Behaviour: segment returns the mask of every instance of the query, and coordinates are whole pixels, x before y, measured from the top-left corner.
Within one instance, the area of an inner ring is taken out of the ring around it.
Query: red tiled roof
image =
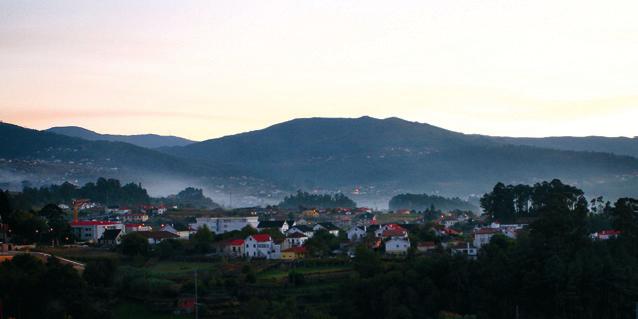
[[[266,234],[254,234],[256,235],[252,235],[252,237],[255,241],[260,242],[265,242],[270,241],[272,240],[270,235]]]
[[[404,236],[406,235],[406,231],[401,229],[391,229],[387,230],[382,233],[382,237],[391,237],[400,236]]]
[[[397,229],[400,230],[405,230],[404,228],[397,224],[388,224],[386,225],[385,225],[388,229],[393,230]]]
[[[418,244],[418,247],[436,247],[435,242],[431,241],[426,241],[428,242],[422,242]]]
[[[229,246],[240,246],[244,244],[244,239],[231,239],[233,240],[229,240],[228,243]]]
[[[444,228],[444,232],[449,235],[457,235],[462,233],[460,232],[450,228]]]
[[[109,225],[122,224],[118,222],[106,221],[76,221],[78,222],[73,222],[72,221],[71,226],[90,226],[105,225]]]

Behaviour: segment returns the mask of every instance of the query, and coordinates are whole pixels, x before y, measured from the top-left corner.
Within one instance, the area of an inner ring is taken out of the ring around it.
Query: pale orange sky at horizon
[[[540,0],[532,2],[498,0],[416,1],[241,1],[25,1],[9,0],[0,2],[0,120],[32,128],[75,125],[102,133],[121,134],[157,133],[201,140],[258,129],[298,117],[398,117],[466,133],[508,136],[604,135],[632,137],[638,135],[638,39],[638,2],[627,0],[588,2],[573,0]]]

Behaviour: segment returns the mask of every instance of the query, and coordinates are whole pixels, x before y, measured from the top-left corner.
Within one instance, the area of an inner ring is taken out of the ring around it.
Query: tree
[[[355,250],[354,267],[361,277],[365,278],[374,276],[382,272],[383,266],[381,259],[379,255],[373,251],[369,249],[364,245],[358,245]]]
[[[208,253],[211,248],[211,244],[214,240],[214,235],[205,224],[204,226],[199,228],[195,234],[193,235],[191,240],[195,243],[195,249],[201,253]]]
[[[318,257],[322,257],[330,255],[332,251],[339,248],[339,239],[325,230],[321,229],[316,232],[313,236],[306,241],[304,245],[307,250],[309,255]]]
[[[85,269],[83,273],[83,277],[90,286],[95,287],[108,287],[112,285],[115,274],[117,267],[116,263],[113,259],[107,258],[101,258],[103,259],[92,260],[86,264]]]
[[[133,232],[123,236],[119,248],[122,252],[124,254],[128,256],[147,256],[149,249],[149,243],[147,238],[137,232]]]
[[[182,245],[181,241],[173,239],[169,239],[162,241],[156,245],[156,253],[161,259],[165,259],[173,256],[179,251],[183,249],[183,245]]]
[[[24,254],[18,254],[11,260],[0,263],[0,298],[2,305],[3,317],[32,318],[77,318],[98,317],[92,308],[93,302],[89,302],[85,283],[76,270],[69,265],[62,264],[55,258],[49,258],[46,264],[30,255]]]
[[[334,195],[324,194],[311,194],[300,190],[295,194],[286,196],[283,201],[279,205],[280,207],[285,208],[297,209],[301,207],[306,208],[356,208],[356,203],[346,196],[344,194],[338,193]]]
[[[13,209],[8,191],[6,192],[0,189],[0,223],[10,223],[13,219],[14,218],[13,213]]]
[[[622,198],[617,200],[614,206],[610,211],[614,228],[623,232],[623,236],[634,239],[638,237],[638,200],[631,198]]]
[[[48,227],[48,230],[46,231],[47,237],[47,241],[53,241],[58,243],[72,237],[71,233],[71,229],[66,217],[66,213],[55,204],[48,204],[41,209],[39,213],[40,216],[46,219]]]

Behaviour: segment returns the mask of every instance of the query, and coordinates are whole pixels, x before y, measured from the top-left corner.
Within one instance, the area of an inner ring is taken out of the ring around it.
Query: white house
[[[222,253],[226,256],[235,257],[239,257],[244,256],[245,252],[244,246],[245,240],[243,239],[233,239],[227,241],[222,244]]]
[[[285,239],[283,243],[283,249],[287,249],[292,247],[296,247],[303,246],[305,243],[309,238],[308,236],[302,233],[296,232],[289,234]]]
[[[453,254],[464,255],[472,259],[476,259],[478,255],[478,248],[471,246],[469,242],[464,244],[460,243],[456,245],[450,247]]]
[[[257,216],[249,216],[247,217],[204,217],[196,218],[196,223],[190,224],[190,228],[194,230],[201,228],[205,225],[209,228],[210,231],[216,234],[220,234],[236,230],[240,230],[247,226],[257,229],[259,222]]]
[[[179,236],[175,234],[171,233],[167,231],[140,231],[142,232],[138,232],[147,239],[149,243],[153,245],[169,239],[179,239]]]
[[[347,238],[351,241],[358,241],[366,237],[367,234],[365,226],[356,226],[354,227],[353,227],[347,231]]]
[[[260,232],[267,229],[276,229],[283,234],[287,232],[289,228],[288,222],[284,220],[270,220],[268,221],[262,221],[258,223],[257,230],[260,231]]]
[[[461,221],[455,217],[450,216],[443,218],[440,223],[444,226],[444,227],[449,228],[459,223]]]
[[[131,213],[123,215],[122,216],[122,220],[125,222],[136,223],[140,223],[148,221],[149,217],[147,214],[141,213]]]
[[[319,230],[325,230],[329,232],[331,234],[337,237],[338,237],[340,229],[335,225],[333,223],[327,222],[321,222],[323,223],[318,223],[314,225],[313,229],[315,232]]]
[[[410,247],[410,243],[409,239],[401,237],[392,237],[392,238],[386,241],[385,244],[385,252],[389,254],[406,254],[408,250]]]
[[[291,234],[296,232],[304,234],[310,238],[314,235],[314,231],[313,228],[307,225],[300,225],[298,224],[288,229],[287,234]]]
[[[474,239],[473,243],[474,247],[480,248],[485,245],[489,243],[492,237],[496,234],[500,233],[501,232],[497,229],[493,228],[480,228],[474,232]]]
[[[187,240],[191,237],[189,236],[194,233],[194,231],[187,228],[182,229],[181,227],[178,231],[178,229],[172,225],[165,225],[161,228],[159,229],[162,231],[166,231],[175,234],[179,236],[179,239]]]
[[[110,229],[118,229],[124,232],[125,228],[124,224],[118,222],[102,221],[77,221],[70,224],[73,235],[80,241],[97,242],[99,238],[101,238],[105,230]]]
[[[278,259],[280,255],[280,247],[274,243],[270,235],[266,234],[256,234],[247,237],[244,242],[244,253],[246,257],[253,258]]]

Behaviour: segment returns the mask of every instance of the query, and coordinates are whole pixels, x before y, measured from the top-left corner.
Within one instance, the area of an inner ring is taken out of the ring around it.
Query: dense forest
[[[178,194],[160,198],[153,200],[156,202],[171,206],[175,206],[193,208],[212,209],[221,207],[211,199],[205,196],[202,189],[190,187],[187,188],[179,192]]]
[[[87,198],[93,201],[107,205],[131,205],[144,204],[149,202],[150,198],[146,190],[140,184],[130,183],[123,185],[116,179],[99,178],[95,183],[91,182],[79,187],[70,183],[66,182],[60,185],[54,185],[37,188],[25,187],[21,193],[16,194],[14,200],[16,203],[17,208],[28,209],[32,207],[41,207],[50,203],[60,203],[71,204],[73,199],[83,198]]]
[[[295,194],[286,196],[283,201],[279,203],[279,207],[292,209],[305,208],[356,208],[356,203],[346,196],[340,193],[334,195],[324,194],[312,194],[305,192],[299,191]]]
[[[389,207],[391,210],[406,209],[419,211],[423,211],[434,208],[439,210],[446,211],[454,210],[475,211],[479,209],[470,203],[459,198],[448,198],[436,195],[420,194],[400,194],[391,198],[389,202]]]
[[[581,190],[555,180],[530,186],[534,193],[529,202],[537,219],[515,240],[498,235],[486,246],[481,249],[477,260],[441,253],[425,257],[410,257],[405,262],[383,262],[377,254],[364,248],[359,248],[355,261],[359,276],[343,286],[343,301],[334,311],[340,318],[435,318],[443,312],[450,312],[474,318],[534,318],[634,318],[634,308],[638,295],[638,200],[627,198],[620,199],[603,211],[592,211]],[[590,220],[602,216],[614,227],[622,232],[618,238],[604,241],[594,241],[589,238]],[[510,197],[499,203],[504,206],[516,205],[515,198]],[[493,192],[487,198],[500,197]],[[494,192],[500,192],[501,186],[497,186]]]

